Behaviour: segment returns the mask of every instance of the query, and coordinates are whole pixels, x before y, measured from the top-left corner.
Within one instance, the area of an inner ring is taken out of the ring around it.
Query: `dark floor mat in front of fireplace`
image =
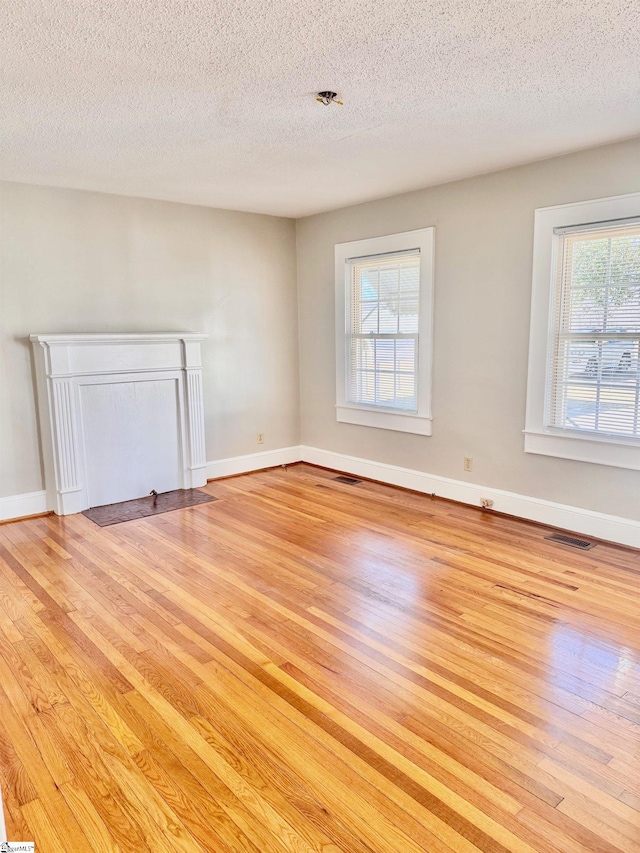
[[[218,499],[198,489],[180,489],[128,501],[95,507],[86,510],[81,513],[97,524],[102,527],[151,516],[218,500]]]

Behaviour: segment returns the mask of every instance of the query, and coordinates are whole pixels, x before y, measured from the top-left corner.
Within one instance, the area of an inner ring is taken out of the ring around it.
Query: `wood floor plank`
[[[585,554],[548,542],[544,527],[367,481],[352,486],[336,482],[334,472],[303,464],[212,482],[207,488],[216,502],[101,529],[83,516],[30,518],[0,527],[0,782],[10,840],[32,840],[45,853],[174,853],[533,853],[640,853],[640,552],[603,543]]]

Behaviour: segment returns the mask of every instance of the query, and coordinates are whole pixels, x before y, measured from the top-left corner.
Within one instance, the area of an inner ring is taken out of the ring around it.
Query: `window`
[[[433,242],[433,228],[336,246],[337,416],[338,421],[422,434],[431,433],[430,396]]]
[[[347,335],[347,402],[391,408],[413,412],[417,412],[417,401],[420,255],[415,251],[348,261],[350,276],[350,314]]]
[[[640,469],[640,194],[536,211],[528,405],[525,451]]]
[[[550,362],[550,395],[547,421],[549,426],[594,433],[640,438],[640,390],[638,366],[638,349],[640,342],[640,220],[626,224],[607,224],[597,227],[559,229],[560,245],[554,318],[554,342]]]

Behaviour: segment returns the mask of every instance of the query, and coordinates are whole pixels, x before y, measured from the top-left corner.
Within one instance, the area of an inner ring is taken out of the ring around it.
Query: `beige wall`
[[[523,453],[523,446],[534,208],[640,190],[640,139],[301,219],[297,221],[102,194],[7,183],[1,185],[0,276],[0,497],[43,489],[29,334],[34,332],[200,330],[210,335],[204,347],[207,456],[212,460],[300,443],[299,386],[303,444],[640,520],[640,473]],[[335,416],[334,298],[334,243],[431,226],[436,226],[434,374],[434,435],[423,437],[336,423]],[[474,456],[473,474],[462,471],[462,456]],[[265,446],[256,445],[256,432],[265,432]],[[297,234],[298,292],[296,301],[296,230]],[[298,374],[298,324],[301,368]]]
[[[297,222],[302,442],[307,445],[620,516],[640,519],[640,472],[523,453],[534,208],[640,191],[640,139],[621,143],[305,218]],[[335,422],[334,292],[334,244],[426,227],[436,226],[435,320],[433,391],[433,437],[422,437]],[[474,456],[473,474],[463,472],[463,455]]]
[[[203,331],[210,336],[203,348],[207,454],[209,460],[299,444],[297,308],[295,274],[295,226],[293,220],[109,195],[7,183],[1,185],[0,276],[1,373],[0,378],[0,497],[43,489],[30,345],[26,339],[30,333],[157,331]],[[265,432],[265,446],[256,445],[256,432]]]

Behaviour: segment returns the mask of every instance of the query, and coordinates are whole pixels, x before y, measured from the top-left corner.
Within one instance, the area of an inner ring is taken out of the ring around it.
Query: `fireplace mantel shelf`
[[[113,333],[53,334],[30,334],[30,340],[49,344],[83,342],[134,342],[138,341],[145,342],[160,340],[205,340],[207,336],[201,333],[181,332],[163,332],[159,333]]]

